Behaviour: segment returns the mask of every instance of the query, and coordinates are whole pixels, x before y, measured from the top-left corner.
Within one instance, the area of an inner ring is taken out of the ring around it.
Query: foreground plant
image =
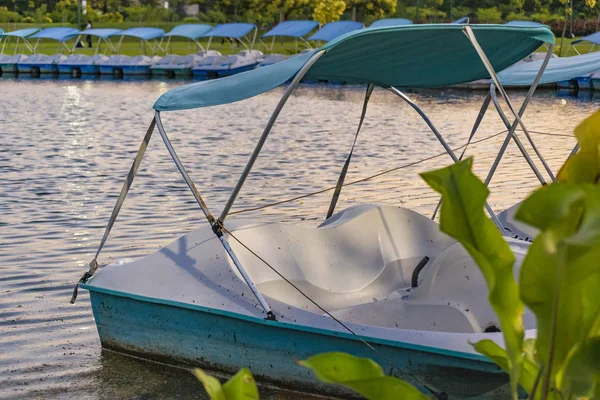
[[[517,399],[519,385],[528,392],[530,399],[600,399],[600,111],[577,127],[575,133],[580,146],[579,152],[565,162],[558,175],[558,181],[537,190],[524,201],[515,216],[519,220],[540,230],[521,266],[519,284],[515,281],[513,271],[515,258],[509,246],[493,223],[484,213],[484,203],[489,194],[487,187],[472,173],[472,158],[443,169],[422,174],[423,179],[442,196],[440,229],[461,243],[480,268],[489,289],[489,301],[498,317],[506,348],[502,348],[489,339],[472,344],[476,350],[487,357],[510,375],[512,399]],[[358,393],[370,400],[405,399],[427,399],[425,395],[406,382],[383,374],[381,367],[372,361],[341,353],[328,353],[315,356],[298,363],[311,369],[320,381],[341,385]],[[221,388],[217,379],[196,373],[213,399],[222,400],[257,399],[259,395],[249,370],[242,370]],[[535,315],[537,323],[537,340],[524,340],[523,313],[526,305]],[[238,388],[244,377],[253,390],[242,391]]]

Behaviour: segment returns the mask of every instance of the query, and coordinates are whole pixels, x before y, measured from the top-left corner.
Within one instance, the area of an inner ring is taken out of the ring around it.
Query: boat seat
[[[487,301],[481,301],[488,298],[488,288],[482,274],[462,245],[457,243],[447,249],[422,270],[417,288],[398,290],[384,300],[359,305],[334,312],[335,317],[345,321],[393,328],[451,332],[473,333],[496,330],[499,325],[495,312]],[[514,271],[516,276],[528,247],[528,242],[506,238],[515,254],[517,261]]]
[[[475,332],[481,332],[500,326],[497,317],[488,301],[481,301],[489,296],[487,284],[479,268],[462,245],[456,244],[443,252],[429,265],[424,268],[419,277],[418,286],[410,291],[405,301],[410,307],[427,307],[433,305],[445,307],[452,307],[462,312],[469,321]],[[516,280],[518,278],[520,267],[529,247],[530,243],[521,240],[505,237],[517,259],[513,271]]]
[[[435,257],[456,241],[439,231],[437,223],[411,210],[399,207],[366,205],[349,208],[334,215],[319,227],[313,228],[284,224],[265,224],[236,228],[234,235],[271,264],[284,276],[297,284],[317,287],[315,300],[327,303],[335,294],[346,294],[348,298],[356,297],[358,302],[372,301],[373,297],[366,298],[363,294],[377,292],[376,298],[384,298],[399,288],[409,286],[414,268],[425,255]],[[263,263],[233,240],[229,241],[242,264],[257,285],[261,285],[264,294],[286,302],[296,297],[293,289]],[[267,286],[280,287],[272,282],[283,282],[286,290],[269,290]],[[339,308],[353,303],[341,302]]]

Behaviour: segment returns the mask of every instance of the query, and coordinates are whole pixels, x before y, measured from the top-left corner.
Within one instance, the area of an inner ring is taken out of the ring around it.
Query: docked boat
[[[151,73],[150,67],[160,59],[156,56],[162,49],[159,41],[165,34],[164,30],[157,28],[151,28],[142,27],[138,28],[132,28],[121,32],[114,36],[119,36],[120,38],[116,47],[116,53],[120,50],[125,37],[137,38],[140,42],[140,53],[145,53],[149,52],[152,56],[141,55],[135,56],[118,55],[113,55],[96,63],[101,74],[115,77],[130,76],[149,76]]]
[[[225,23],[217,26],[204,35],[209,38],[207,49],[214,38],[224,38],[231,39],[232,53],[234,48],[234,43],[239,43],[246,49],[228,56],[209,56],[197,62],[192,69],[193,77],[201,79],[211,79],[233,75],[254,69],[264,58],[263,53],[258,50],[253,49],[257,33],[257,29],[254,24],[242,23]]]
[[[302,50],[311,49],[310,44],[303,38],[316,28],[318,27],[318,23],[314,21],[304,20],[295,20],[293,21],[285,21],[280,23],[268,32],[261,36],[261,42],[268,53],[259,64],[258,67],[262,67],[274,64],[282,61],[292,56],[283,54],[273,53],[275,45],[275,41],[277,37],[284,38],[291,38],[295,40],[296,53],[300,52],[299,43],[301,43],[303,48]],[[269,38],[272,43],[267,43]]]
[[[70,51],[67,41],[78,36],[80,31],[74,28],[60,27],[43,29],[27,39],[35,39],[35,43],[33,47],[33,54],[24,59],[20,60],[17,65],[19,74],[30,74],[34,75],[47,74],[58,74],[58,63],[68,57],[63,53]],[[49,40],[57,42],[57,53],[53,55],[48,55],[37,53],[37,51],[41,40]]]
[[[544,73],[540,81],[540,85],[551,85],[561,89],[577,90],[584,89],[592,90],[592,74],[600,70],[600,52],[591,53],[568,57],[552,57],[549,61]],[[533,81],[537,72],[544,61],[540,59],[533,59],[532,61],[519,63],[514,65],[499,73],[498,75],[503,85],[510,87],[528,87]]]
[[[24,61],[27,57],[27,55],[20,53],[20,49],[24,48],[30,54],[34,52],[32,47],[27,40],[28,37],[40,31],[40,28],[29,28],[0,34],[0,38],[2,45],[2,49],[0,52],[0,76],[6,74],[15,74],[19,72],[17,66],[20,61]],[[5,53],[8,44],[9,46],[14,39],[14,49],[12,55]]]
[[[199,24],[187,24],[177,26],[172,30],[163,36],[168,39],[165,45],[165,52],[169,54],[165,56],[152,65],[150,69],[153,76],[174,77],[188,77],[192,75],[192,69],[195,64],[199,64],[206,57],[221,56],[220,52],[213,50],[206,50],[199,40],[208,32],[213,28],[209,25]],[[188,52],[191,51],[190,44],[194,46],[194,54],[185,55],[178,55],[172,54],[172,44],[171,39],[172,37],[186,38],[188,43]]]
[[[98,64],[103,61],[107,60],[109,57],[100,53],[103,47],[111,54],[116,54],[116,49],[110,39],[111,37],[119,35],[123,30],[117,29],[90,29],[80,32],[71,51],[72,54],[57,63],[58,70],[59,74],[64,74],[72,76],[91,75],[96,75],[100,73]],[[77,54],[77,45],[81,40],[81,36],[89,36],[97,38],[94,55]]]
[[[544,42],[553,43],[554,36],[548,27],[514,27],[499,25],[476,25],[439,24],[398,26],[359,30],[344,35],[315,50],[263,68],[220,79],[189,84],[168,91],[154,103],[154,117],[137,154],[90,267],[80,281],[81,288],[88,289],[102,347],[156,360],[190,364],[231,373],[248,366],[258,379],[302,390],[325,392],[341,390],[318,383],[311,373],[294,362],[322,352],[341,351],[376,360],[388,372],[423,389],[447,394],[451,398],[479,397],[507,386],[508,379],[497,366],[474,350],[469,343],[488,338],[502,345],[498,319],[487,300],[488,290],[480,271],[461,245],[441,232],[432,218],[402,207],[366,204],[335,211],[352,153],[351,150],[340,174],[325,221],[313,227],[240,218],[227,219],[283,107],[302,79],[323,80],[339,79],[367,86],[356,137],[365,118],[370,98],[377,95],[375,87],[390,91],[420,115],[453,161],[459,160],[427,114],[398,87],[426,88],[446,86],[491,76],[511,110],[516,110],[506,95],[495,73],[521,60]],[[219,216],[212,214],[178,156],[162,122],[163,113],[229,104],[259,95],[290,81]],[[131,262],[98,267],[99,256],[131,187],[155,127],[208,223],[152,254]],[[505,238],[518,258],[515,275],[530,244],[525,239]],[[527,337],[535,337],[535,317],[528,311],[524,319]],[[487,204],[488,213],[502,234],[511,235]],[[518,140],[513,126],[498,153],[498,164],[509,140]],[[487,98],[472,131],[474,135],[489,103]],[[525,100],[530,101],[536,86],[535,80]]]

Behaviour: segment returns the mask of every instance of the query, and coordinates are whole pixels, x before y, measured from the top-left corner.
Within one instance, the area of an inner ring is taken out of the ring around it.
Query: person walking
[[[86,41],[88,46],[88,48],[92,48],[92,39],[91,35],[87,35],[86,37]],[[86,28],[86,30],[88,30],[92,29],[92,25],[91,20],[88,20]]]

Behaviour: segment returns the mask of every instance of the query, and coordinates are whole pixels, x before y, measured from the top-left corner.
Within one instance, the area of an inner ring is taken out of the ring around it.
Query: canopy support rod
[[[421,117],[426,123],[434,134],[438,140],[455,163],[460,162],[453,151],[429,118],[427,116],[423,110],[406,95],[395,87],[390,87],[389,90],[398,96],[410,105]],[[485,207],[490,217],[501,233],[505,232],[503,224],[500,221],[493,210],[486,201],[485,203]]]
[[[459,158],[459,160],[462,160],[466,152],[468,147],[471,142],[481,123],[486,113],[488,108],[491,101],[491,96],[489,92],[482,104],[478,115],[471,131],[471,133]],[[442,200],[441,197],[432,215],[431,219],[434,220],[441,205]]]
[[[548,51],[540,69],[530,88],[528,93],[518,113],[515,110],[504,88],[501,84],[494,69],[482,48],[479,44],[470,26],[466,25],[463,29],[466,35],[475,49],[484,65],[508,106],[511,112],[516,119],[515,124],[520,125],[536,154],[539,158],[547,172],[553,181],[557,180],[535,145],[522,121],[521,117],[533,95],[551,57],[554,48],[554,44],[550,44]]]
[[[365,117],[369,100],[374,88],[374,84],[368,84],[366,92],[363,106],[360,119],[354,139],[351,149],[340,173],[330,204],[328,211],[326,215],[326,220],[330,218],[333,214],[346,176],[357,140],[360,131]]]
[[[508,130],[508,133],[498,154],[504,154],[510,140],[512,138],[536,176],[542,185],[546,185],[547,183],[535,164],[524,147],[521,141],[515,133],[517,126],[516,122],[511,125],[500,105],[496,96],[494,84],[492,83],[490,87],[490,94],[495,107],[501,119]],[[492,177],[501,159],[497,157],[492,166],[484,183],[488,186],[491,181]]]
[[[98,268],[98,264],[97,260],[102,249],[110,233],[134,180],[154,130],[156,123],[156,119],[153,118],[136,155],[112,212],[104,233],[98,248],[93,259],[89,264],[89,269],[80,279],[76,285],[70,303],[74,304],[77,297],[79,283],[86,283],[88,279],[92,277],[95,272]]]
[[[157,128],[170,155],[196,200],[206,218],[229,256],[258,301],[261,306],[267,314],[267,319],[272,320],[276,319],[269,305],[251,278],[247,273],[225,238],[220,228],[219,224],[215,224],[215,219],[210,212],[206,204],[199,193],[195,185],[176,153],[163,127],[159,111],[155,111],[155,117]]]
[[[228,214],[257,158],[260,153],[265,142],[275,122],[288,99],[297,87],[304,76],[312,66],[326,51],[322,50],[313,55],[304,65],[296,75],[288,87],[277,105],[265,127],[263,132],[235,187],[218,219],[222,223]]]
[[[573,149],[567,158],[567,160],[569,159],[577,153],[579,149],[579,143],[577,143],[574,147]]]

